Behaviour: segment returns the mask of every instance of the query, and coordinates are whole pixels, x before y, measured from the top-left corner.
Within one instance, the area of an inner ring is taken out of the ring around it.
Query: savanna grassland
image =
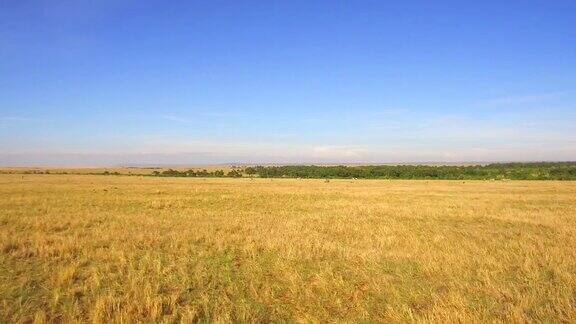
[[[480,181],[330,180],[196,178],[72,175],[26,175],[0,174],[0,322],[187,322],[192,321],[285,322],[369,321],[384,322],[426,321],[445,322],[527,321],[568,322],[576,321],[576,182],[534,181]]]

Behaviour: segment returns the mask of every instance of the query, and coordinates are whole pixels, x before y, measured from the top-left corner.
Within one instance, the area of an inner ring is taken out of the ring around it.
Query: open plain
[[[82,175],[28,175],[0,174],[0,318],[2,322],[129,322],[232,321],[247,322],[405,321],[474,322],[575,321],[576,314],[576,182],[532,181],[448,181],[330,180],[194,178]]]

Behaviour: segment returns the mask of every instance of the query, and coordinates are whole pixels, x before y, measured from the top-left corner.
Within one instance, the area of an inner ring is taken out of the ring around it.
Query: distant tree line
[[[185,171],[181,171],[171,169],[163,171],[153,171],[152,174],[153,176],[174,177],[234,177],[232,178],[242,177],[242,171],[234,169],[226,173],[222,170],[218,170],[210,171],[204,169],[196,171],[191,169]]]
[[[306,178],[329,179],[439,179],[450,180],[576,180],[576,162],[535,162],[531,163],[496,163],[484,165],[451,166],[441,165],[396,165],[338,166],[299,165],[279,166],[253,166],[243,167],[237,166],[227,172],[220,170],[188,170],[182,171],[170,169],[162,171],[156,170],[152,172],[151,176],[168,177],[215,177],[220,178],[224,177],[239,178],[244,176],[266,178]],[[144,176],[146,174],[138,174],[134,173],[122,174],[116,171],[110,171],[87,173],[66,172],[62,171],[54,172],[47,170],[27,170],[23,171],[11,170],[0,170],[0,174],[10,173],[25,174],[80,174],[103,175]]]
[[[354,178],[363,179],[435,179],[458,180],[501,180],[505,179],[518,180],[576,180],[576,162],[541,162],[537,163],[497,163],[485,165],[455,166],[411,165],[380,165],[358,166],[323,166],[305,165],[283,166],[262,166],[246,167],[243,171],[246,175],[267,178],[319,178],[350,179]]]

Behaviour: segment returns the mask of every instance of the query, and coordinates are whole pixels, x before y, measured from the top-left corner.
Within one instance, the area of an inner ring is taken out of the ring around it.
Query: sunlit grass
[[[215,179],[61,175],[0,175],[0,317],[4,322],[42,321],[167,321],[402,321],[419,320],[446,321],[568,321],[576,319],[576,182],[530,182],[337,180],[237,179]]]

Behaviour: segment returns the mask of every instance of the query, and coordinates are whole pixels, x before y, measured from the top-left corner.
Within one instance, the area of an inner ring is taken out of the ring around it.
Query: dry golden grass
[[[382,181],[255,179],[216,179],[51,175],[0,175],[0,322],[104,322],[257,321],[290,321],[305,322],[348,321],[520,322],[527,321],[568,322],[576,320],[576,182]]]

